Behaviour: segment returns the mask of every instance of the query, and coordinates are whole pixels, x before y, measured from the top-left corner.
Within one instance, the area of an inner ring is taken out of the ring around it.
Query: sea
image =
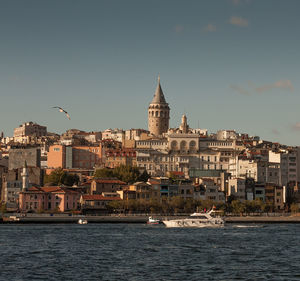
[[[221,228],[167,228],[162,225],[132,224],[89,224],[85,225],[69,224],[1,224],[0,229],[0,280],[140,280],[289,280],[300,280],[300,224],[229,224]]]

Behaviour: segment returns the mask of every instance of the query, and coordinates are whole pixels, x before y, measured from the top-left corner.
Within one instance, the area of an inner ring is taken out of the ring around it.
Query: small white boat
[[[151,215],[148,219],[147,224],[159,224],[160,222],[160,220],[158,219],[154,219]]]
[[[210,211],[206,213],[204,212],[198,213],[194,213],[189,216],[189,217],[181,219],[168,220],[164,220],[163,223],[164,223],[166,227],[198,227],[196,228],[205,227],[219,227],[224,226],[224,220],[220,217],[214,217],[212,216],[213,210]]]
[[[86,224],[89,222],[85,219],[79,219],[78,222],[78,224]]]

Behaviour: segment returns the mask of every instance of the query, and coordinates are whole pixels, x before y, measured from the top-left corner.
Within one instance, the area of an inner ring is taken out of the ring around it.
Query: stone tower
[[[150,133],[156,136],[159,136],[168,131],[169,127],[169,119],[170,119],[169,115],[170,109],[168,103],[166,103],[164,95],[161,88],[160,81],[160,77],[158,77],[158,84],[155,92],[154,97],[148,108],[148,129]]]
[[[180,124],[179,130],[180,129],[182,133],[188,133],[189,127],[187,123],[187,118],[185,114],[182,116],[181,126]]]
[[[27,167],[27,163],[25,160],[25,162],[22,173],[21,172],[22,180],[22,191],[26,191],[28,189],[29,185],[29,176]]]

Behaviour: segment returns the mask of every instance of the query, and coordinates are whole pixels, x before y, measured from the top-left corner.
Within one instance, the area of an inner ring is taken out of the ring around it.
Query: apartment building
[[[49,147],[48,158],[48,168],[65,168],[69,169],[76,168],[89,169],[93,169],[96,165],[100,163],[102,158],[102,148],[101,144],[93,146],[73,146],[57,145],[53,145]]]

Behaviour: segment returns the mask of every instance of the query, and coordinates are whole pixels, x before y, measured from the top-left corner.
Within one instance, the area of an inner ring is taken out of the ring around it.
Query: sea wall
[[[88,220],[89,223],[147,223],[148,219],[148,215],[118,215],[96,216],[90,216],[58,214],[30,214],[26,215],[14,214],[6,214],[0,219],[0,223],[66,223],[77,223],[80,218],[84,218]],[[236,216],[224,217],[225,223],[300,223],[300,216],[292,215],[288,216]],[[181,218],[184,216],[162,216],[158,215],[153,217],[157,219],[163,220],[170,219]]]

